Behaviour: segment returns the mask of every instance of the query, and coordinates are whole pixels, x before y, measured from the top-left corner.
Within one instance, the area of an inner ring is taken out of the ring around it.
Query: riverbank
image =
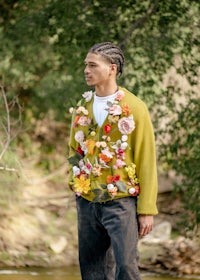
[[[18,200],[12,203],[1,211],[0,238],[0,267],[6,267],[10,268],[21,267],[40,267],[49,268],[55,267],[78,266],[77,241],[77,221],[74,197],[73,193],[67,190],[64,178],[66,170],[64,166],[51,178],[39,177],[34,170],[26,170],[29,181],[29,185],[26,179],[20,187]],[[189,240],[183,237],[173,235],[177,232],[180,219],[181,206],[178,197],[173,197],[172,192],[163,192],[159,193],[158,202],[159,214],[155,219],[155,228],[151,235],[139,241],[140,263],[140,267],[142,271],[155,272],[159,274],[182,275],[200,275],[200,261],[199,244],[195,241]],[[14,180],[10,183],[14,184]]]

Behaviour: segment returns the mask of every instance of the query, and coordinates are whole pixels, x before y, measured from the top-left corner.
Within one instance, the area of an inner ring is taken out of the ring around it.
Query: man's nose
[[[88,66],[85,66],[84,72],[85,74],[89,73],[89,69]]]

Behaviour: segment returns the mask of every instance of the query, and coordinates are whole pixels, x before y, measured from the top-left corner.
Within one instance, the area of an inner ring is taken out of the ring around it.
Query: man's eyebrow
[[[85,59],[84,64],[98,64],[96,62],[92,61],[86,61]]]

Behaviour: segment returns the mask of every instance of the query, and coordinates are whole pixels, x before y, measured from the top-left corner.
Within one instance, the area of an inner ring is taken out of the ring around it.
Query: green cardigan
[[[157,196],[157,175],[155,146],[153,129],[148,110],[145,103],[124,88],[119,88],[125,95],[114,103],[122,108],[121,112],[115,114],[118,116],[108,115],[102,126],[98,127],[93,114],[93,97],[88,101],[83,100],[79,103],[77,108],[73,110],[71,130],[69,144],[69,182],[70,188],[87,200],[97,202],[103,202],[124,197],[138,195],[137,210],[138,214],[146,214],[153,215],[157,214],[156,200]],[[133,116],[134,123],[134,127],[131,132],[126,134],[124,139],[125,145],[125,149],[120,149],[124,135],[118,126],[120,118],[127,117]],[[129,166],[133,167],[132,162],[136,167],[136,174],[130,177],[128,171]],[[115,165],[118,158],[123,163],[122,166]],[[98,174],[94,172],[94,167],[101,167]],[[115,104],[108,104],[108,108],[113,106]],[[106,161],[101,162],[101,158]],[[115,122],[112,118],[116,118]],[[79,187],[81,184],[81,192]],[[131,193],[130,189],[134,190]]]

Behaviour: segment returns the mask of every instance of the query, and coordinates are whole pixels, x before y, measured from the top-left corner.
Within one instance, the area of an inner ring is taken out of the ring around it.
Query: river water
[[[48,269],[31,268],[25,269],[18,269],[12,270],[4,269],[0,269],[0,280],[81,280],[80,274],[78,268],[76,267],[72,268]],[[186,279],[195,280],[200,279],[200,278],[189,278],[191,277],[183,278],[184,277],[175,278],[171,276],[160,276],[156,275],[144,274],[142,272],[142,280],[181,280]]]

